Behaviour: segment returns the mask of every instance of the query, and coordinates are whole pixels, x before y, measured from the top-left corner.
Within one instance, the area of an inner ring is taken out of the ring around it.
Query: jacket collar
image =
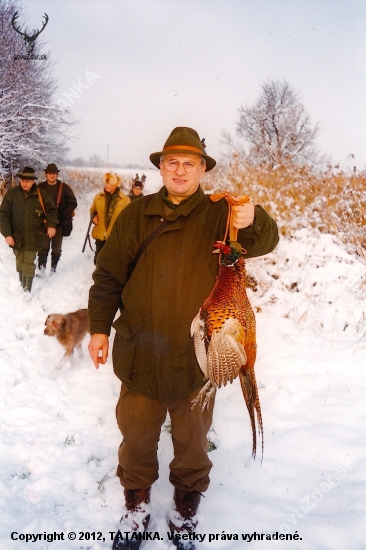
[[[111,194],[112,193],[108,193],[113,196],[113,195],[117,194],[115,195],[120,196],[122,195],[122,191],[119,187],[115,192]],[[105,195],[107,192],[103,189],[99,194],[101,195]]]
[[[57,179],[56,180],[54,184],[49,184],[47,180],[45,180],[39,183],[38,186],[42,184],[43,185],[47,186],[47,185],[51,187],[56,186],[61,183],[61,180]]]
[[[29,191],[24,191],[19,182],[19,186],[18,187],[19,189],[26,197],[37,194],[37,187],[38,187],[36,183],[33,184]]]
[[[181,203],[177,209],[172,212],[169,216],[169,220],[173,221],[182,216],[186,217],[201,203],[205,196],[205,194],[200,186],[195,193],[189,198],[191,199]],[[147,207],[144,214],[152,216],[157,215],[165,218],[166,216],[164,206],[164,202],[162,194],[164,187],[162,187],[152,198]]]

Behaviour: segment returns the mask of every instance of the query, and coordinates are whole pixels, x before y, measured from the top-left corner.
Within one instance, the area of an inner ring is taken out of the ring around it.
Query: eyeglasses
[[[189,161],[180,162],[177,160],[172,159],[172,160],[161,161],[167,171],[171,172],[175,172],[178,168],[181,164],[182,165],[187,173],[193,173],[197,171],[199,167],[203,163],[196,163]]]

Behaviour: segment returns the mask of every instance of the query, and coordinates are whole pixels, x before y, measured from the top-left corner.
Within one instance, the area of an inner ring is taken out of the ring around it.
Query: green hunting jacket
[[[228,210],[226,199],[213,203],[200,187],[195,193],[167,216],[165,212],[161,189],[158,193],[143,197],[127,206],[118,217],[105,246],[99,254],[89,297],[89,314],[91,333],[109,334],[112,324],[116,331],[113,348],[113,363],[115,373],[130,391],[164,402],[182,398],[203,385],[204,378],[196,359],[190,331],[191,322],[213,287],[218,271],[218,254],[212,254],[214,242],[224,238]],[[255,222],[252,227],[239,230],[238,239],[247,252],[247,259],[272,252],[278,241],[277,223],[259,206],[255,206]],[[146,248],[129,278],[129,268],[141,243],[165,218],[171,222]],[[114,317],[119,307],[123,310],[115,322]]]
[[[43,249],[46,231],[45,227],[56,227],[58,223],[56,209],[50,198],[44,191],[40,190],[46,213],[45,217],[37,192],[37,185],[34,183],[29,191],[25,192],[20,185],[9,190],[4,197],[0,207],[0,226],[1,232],[4,237],[12,236],[15,242],[14,248],[18,250],[32,250],[34,251]],[[47,226],[43,221],[46,220]]]

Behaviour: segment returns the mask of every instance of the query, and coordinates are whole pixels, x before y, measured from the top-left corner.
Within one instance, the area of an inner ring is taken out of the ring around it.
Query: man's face
[[[51,185],[55,184],[58,176],[58,174],[57,172],[55,173],[46,172],[45,174],[47,179],[47,183]]]
[[[111,194],[113,194],[116,190],[117,188],[118,187],[109,183],[105,183],[104,187],[105,191]]]
[[[173,203],[178,204],[183,200],[193,194],[198,188],[205,171],[205,165],[202,161],[200,156],[192,154],[178,153],[180,154],[165,154],[160,165],[160,173],[163,179],[163,182],[168,191],[168,197]],[[178,167],[175,171],[171,172],[166,169],[164,162],[175,160],[180,163]],[[182,163],[185,162],[193,163],[198,166],[196,171],[188,173]]]
[[[20,184],[23,190],[27,192],[28,191],[30,190],[35,181],[36,180],[28,180],[20,179]]]
[[[140,196],[142,191],[142,188],[140,187],[132,187],[132,191],[135,196]]]

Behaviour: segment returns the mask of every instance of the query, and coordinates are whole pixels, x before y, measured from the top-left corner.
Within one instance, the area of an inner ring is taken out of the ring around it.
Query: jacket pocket
[[[114,372],[119,379],[126,382],[131,380],[133,375],[133,359],[135,352],[140,330],[140,327],[136,325],[128,323],[121,317],[112,325],[116,329],[116,333],[113,345],[112,353]]]
[[[34,213],[36,218],[39,218],[44,217],[44,214],[42,209],[39,209],[35,208]]]

